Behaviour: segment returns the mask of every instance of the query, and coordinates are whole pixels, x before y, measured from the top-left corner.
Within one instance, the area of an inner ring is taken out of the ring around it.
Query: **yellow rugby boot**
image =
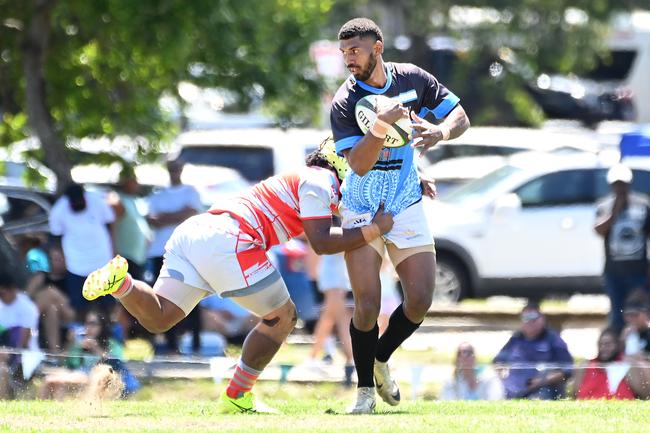
[[[109,295],[115,293],[121,286],[128,272],[128,264],[126,259],[118,255],[101,268],[91,273],[86,279],[83,286],[82,294],[85,299],[91,301],[103,296]]]
[[[246,392],[238,398],[230,398],[224,390],[221,394],[217,403],[217,412],[221,414],[253,413],[263,413],[276,414],[280,413],[277,409],[272,408],[257,400],[252,392]]]

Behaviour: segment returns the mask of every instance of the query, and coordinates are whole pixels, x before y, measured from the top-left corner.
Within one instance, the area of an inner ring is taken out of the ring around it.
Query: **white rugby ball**
[[[376,95],[372,94],[364,97],[358,101],[355,107],[355,117],[358,125],[364,134],[370,129],[375,121],[378,104],[387,102],[390,98],[383,95]],[[394,148],[406,145],[409,141],[408,136],[411,132],[412,126],[411,120],[407,117],[404,117],[391,124],[386,136],[384,147]]]

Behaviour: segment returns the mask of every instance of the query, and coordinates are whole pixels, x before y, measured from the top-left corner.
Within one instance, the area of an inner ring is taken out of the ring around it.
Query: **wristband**
[[[370,130],[371,134],[378,138],[383,139],[385,139],[387,133],[389,128],[390,128],[390,124],[381,120],[377,118],[374,122]]]
[[[369,225],[361,227],[361,231],[366,243],[369,243],[381,236],[381,232],[379,227],[376,223],[372,223]]]
[[[451,132],[449,127],[446,124],[442,123],[438,125],[438,127],[442,134],[442,139],[443,141],[447,141],[449,139],[450,135]]]
[[[330,236],[335,237],[342,237],[343,235],[343,229],[340,227],[330,227]]]
[[[120,299],[128,295],[131,291],[133,287],[133,281],[131,276],[127,273],[120,287],[116,292],[112,293],[112,296],[116,298],[116,299]]]

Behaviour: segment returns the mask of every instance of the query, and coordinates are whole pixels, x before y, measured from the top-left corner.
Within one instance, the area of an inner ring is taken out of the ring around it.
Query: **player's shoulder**
[[[332,100],[332,107],[342,108],[354,106],[355,102],[363,96],[360,92],[358,87],[356,86],[356,82],[352,76],[349,76],[339,87],[334,96]]]
[[[332,171],[321,167],[305,166],[300,168],[298,172],[301,182],[305,182],[326,183],[328,184],[332,182],[335,177],[334,173]]]
[[[425,70],[418,66],[412,63],[406,63],[388,62],[389,67],[393,69],[397,75],[421,77],[428,77],[432,75]]]

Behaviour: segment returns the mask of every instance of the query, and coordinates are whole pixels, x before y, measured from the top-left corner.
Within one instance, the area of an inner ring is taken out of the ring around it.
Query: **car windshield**
[[[180,158],[185,162],[197,165],[217,165],[235,169],[245,177],[248,181],[257,182],[274,175],[274,160],[273,149],[266,147],[244,146],[223,146],[187,146],[183,148],[180,154]]]
[[[505,179],[509,177],[514,173],[521,172],[523,169],[510,165],[506,165],[480,178],[452,190],[442,198],[443,202],[472,207],[481,201],[485,200],[489,192]]]

